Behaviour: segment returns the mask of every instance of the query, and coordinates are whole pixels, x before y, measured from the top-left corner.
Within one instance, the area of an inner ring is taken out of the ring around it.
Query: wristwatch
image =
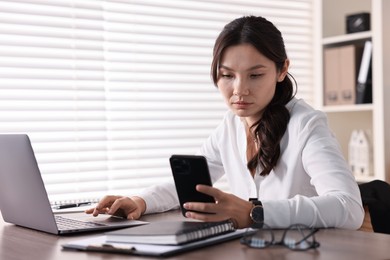
[[[264,219],[264,214],[263,207],[261,201],[257,200],[251,200],[251,201],[253,204],[253,206],[250,213],[250,217],[253,222],[251,226],[252,228],[256,228],[258,229],[263,227]]]

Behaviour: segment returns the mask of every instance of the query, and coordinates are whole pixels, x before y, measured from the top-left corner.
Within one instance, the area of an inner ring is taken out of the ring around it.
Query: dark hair
[[[219,66],[220,60],[224,51],[228,47],[245,43],[249,43],[269,59],[275,62],[275,65],[278,71],[282,69],[287,58],[284,42],[280,31],[270,22],[263,17],[249,16],[245,16],[234,20],[226,25],[216,40],[213,52],[213,58],[211,66],[211,75],[215,86],[217,86]],[[255,128],[255,134],[260,144],[260,148],[258,152],[254,157],[250,159],[247,166],[250,171],[254,171],[260,163],[263,169],[260,175],[264,176],[269,174],[276,165],[280,156],[280,142],[286,130],[291,115],[285,105],[295,96],[292,80],[296,82],[289,72],[282,82],[277,82],[274,97],[265,109],[261,119],[249,128]]]

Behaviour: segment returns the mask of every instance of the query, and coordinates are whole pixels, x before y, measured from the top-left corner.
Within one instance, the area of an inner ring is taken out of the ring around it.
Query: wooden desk
[[[310,259],[325,259],[329,260],[350,259],[357,260],[390,259],[390,235],[380,234],[361,231],[354,231],[330,229],[321,230],[316,234],[316,238],[322,245],[316,250],[311,250],[304,252],[295,252],[282,247],[272,247],[265,249],[251,249],[240,244],[238,240],[234,240],[221,244],[189,252],[168,258],[169,259],[183,259],[187,260],[198,259],[206,260],[211,259],[221,259],[225,260],[236,259],[254,259],[258,260],[277,259],[303,260]],[[157,258],[138,257],[125,255],[66,251],[62,250],[61,245],[64,243],[97,234],[90,234],[66,236],[57,236],[12,225],[3,222],[0,216],[0,260],[24,260],[28,259],[39,260],[82,260],[86,259],[90,260],[97,259],[155,259]],[[184,220],[179,211],[168,212],[168,213],[145,216],[142,220],[149,221],[158,221],[170,219]]]

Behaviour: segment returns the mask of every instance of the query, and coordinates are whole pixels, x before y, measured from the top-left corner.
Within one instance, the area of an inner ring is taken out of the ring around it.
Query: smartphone
[[[201,193],[196,190],[196,184],[202,184],[212,186],[210,175],[206,158],[204,156],[194,155],[172,155],[170,158],[170,164],[179,200],[181,209],[183,215],[184,217],[187,210],[183,208],[183,204],[187,202],[208,202],[215,203],[214,198],[208,195]]]

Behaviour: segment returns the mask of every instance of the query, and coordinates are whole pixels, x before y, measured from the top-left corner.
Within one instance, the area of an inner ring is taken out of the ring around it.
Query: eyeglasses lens
[[[314,236],[315,230],[302,226],[296,226],[289,228],[286,232],[283,238],[283,244],[291,249],[296,250],[306,250],[314,247],[318,247],[315,245],[317,244],[314,238]]]
[[[273,234],[271,230],[263,229],[261,230],[259,230],[254,234],[250,237],[247,238],[250,240],[246,241],[246,242],[248,246],[256,248],[263,248],[268,246],[272,244],[273,242]]]

